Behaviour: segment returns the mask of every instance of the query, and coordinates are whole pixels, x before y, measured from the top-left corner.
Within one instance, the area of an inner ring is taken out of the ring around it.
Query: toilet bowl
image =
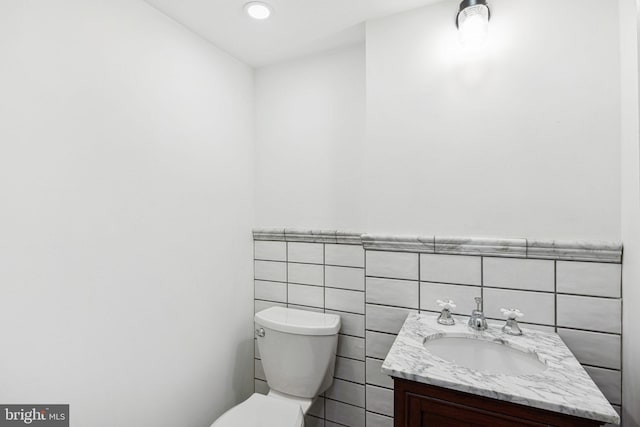
[[[264,427],[304,427],[304,414],[301,407],[296,403],[270,396],[266,396],[255,392],[251,397],[227,411],[211,426],[214,427],[255,427],[259,426]]]
[[[255,393],[245,401],[227,411],[213,423],[211,427],[304,427],[304,416],[315,398],[332,384],[337,346],[337,335],[340,328],[340,316],[279,307],[272,307],[255,314],[257,341],[266,378],[270,390],[267,396]]]

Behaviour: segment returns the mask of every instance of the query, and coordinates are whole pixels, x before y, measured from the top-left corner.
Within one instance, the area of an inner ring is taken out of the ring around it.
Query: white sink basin
[[[457,335],[459,336],[450,336],[438,337],[426,340],[423,345],[432,354],[448,362],[467,368],[488,373],[510,375],[514,376],[535,374],[545,370],[546,366],[536,354],[520,348],[512,344],[507,345],[499,342],[484,340],[475,336]]]

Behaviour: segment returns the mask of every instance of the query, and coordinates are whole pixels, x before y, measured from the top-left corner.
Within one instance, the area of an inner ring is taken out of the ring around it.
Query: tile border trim
[[[332,230],[318,230],[275,228],[254,228],[252,237],[257,241],[271,241],[325,243],[362,245],[366,250],[466,255],[577,261],[586,261],[622,264],[623,247],[621,243],[609,242],[534,240],[523,238],[492,238],[429,236],[402,236],[365,234]]]

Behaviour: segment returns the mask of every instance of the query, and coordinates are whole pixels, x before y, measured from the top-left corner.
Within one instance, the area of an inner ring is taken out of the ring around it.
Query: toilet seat
[[[304,416],[301,407],[295,403],[273,397],[263,395],[255,392],[251,397],[227,411],[217,420],[210,427],[304,427]]]

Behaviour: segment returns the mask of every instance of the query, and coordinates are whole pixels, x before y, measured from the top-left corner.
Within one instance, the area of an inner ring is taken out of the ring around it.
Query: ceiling
[[[148,3],[239,59],[255,67],[263,66],[298,56],[364,41],[364,21],[408,10],[435,2],[440,0],[263,0],[272,5],[274,12],[270,18],[264,21],[259,21],[249,18],[242,8],[248,0],[146,0]]]

